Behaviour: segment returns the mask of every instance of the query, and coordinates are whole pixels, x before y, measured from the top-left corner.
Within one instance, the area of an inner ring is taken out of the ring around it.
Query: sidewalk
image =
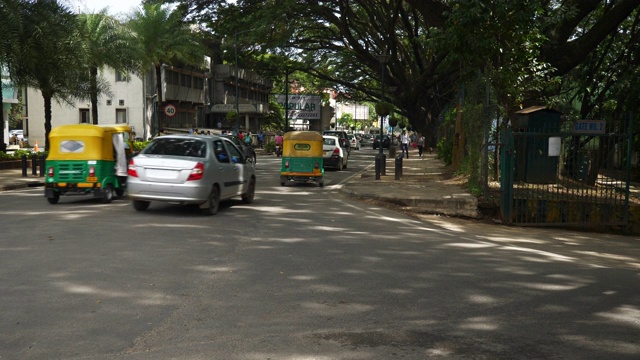
[[[22,176],[22,169],[6,169],[0,170],[0,191],[12,190],[21,188],[43,186],[44,184],[44,177],[40,177],[39,175],[32,175],[32,171],[31,168],[27,168],[27,177]]]
[[[441,161],[435,158],[435,154],[425,154],[422,159],[418,158],[416,151],[412,151],[409,159],[403,159],[403,174],[400,180],[395,180],[395,159],[387,157],[386,166],[386,175],[381,176],[381,180],[375,180],[374,158],[371,159],[372,164],[357,176],[352,178],[340,188],[341,192],[351,197],[387,202],[404,207],[405,209],[421,213],[440,214],[473,218],[480,218],[477,199],[473,196],[463,187],[447,181],[442,176],[445,166]],[[44,178],[37,175],[32,175],[32,170],[28,168],[26,177],[22,177],[22,169],[0,170],[0,191],[31,187],[44,186]]]
[[[389,158],[386,150],[387,155],[386,166],[386,175],[382,175],[380,180],[375,180],[375,168],[373,164],[358,176],[353,178],[341,187],[340,191],[348,196],[360,199],[367,199],[391,203],[397,205],[414,212],[428,214],[439,214],[471,218],[480,218],[481,214],[478,209],[478,203],[477,198],[470,194],[464,187],[446,179],[444,175],[445,166],[442,161],[437,159],[435,154],[425,154],[422,159],[417,156],[417,151],[410,151],[410,158],[404,158],[402,162],[402,175],[399,180],[395,180],[395,159]]]

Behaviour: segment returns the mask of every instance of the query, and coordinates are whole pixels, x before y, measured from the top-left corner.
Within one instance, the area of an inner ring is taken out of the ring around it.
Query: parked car
[[[340,171],[347,168],[348,160],[348,154],[345,148],[340,145],[340,138],[333,136],[323,135],[323,164],[325,168],[335,168]]]
[[[254,166],[255,166],[257,159],[255,151],[252,146],[248,145],[238,137],[239,136],[228,134],[224,134],[226,135],[221,135],[231,140],[236,146],[242,150],[246,157],[250,158],[252,161]]]
[[[360,142],[358,138],[355,134],[348,134],[348,137],[350,144],[351,149],[360,150]]]
[[[382,148],[384,149],[388,149],[389,148],[392,141],[390,136],[386,135],[382,135]],[[380,136],[378,136],[373,139],[373,149],[378,149],[380,146]]]
[[[183,204],[198,204],[206,215],[213,215],[218,211],[220,201],[239,196],[246,203],[252,203],[254,199],[256,180],[253,163],[229,138],[218,136],[184,135],[168,135],[155,138],[136,156],[130,160],[128,168],[127,191],[135,209],[144,212],[149,206],[151,201],[169,202]]]
[[[360,144],[362,147],[367,146],[371,146],[373,143],[373,136],[369,134],[363,134],[360,140]]]
[[[326,130],[321,134],[331,136],[335,136],[339,138],[341,147],[345,148],[348,154],[351,150],[350,140],[349,142],[347,131],[334,130]]]

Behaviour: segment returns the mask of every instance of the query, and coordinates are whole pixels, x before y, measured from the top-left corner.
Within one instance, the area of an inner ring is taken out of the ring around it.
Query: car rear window
[[[202,158],[206,156],[207,142],[203,140],[195,139],[171,138],[159,138],[152,141],[141,153],[151,155],[165,155],[191,157],[200,157]]]
[[[328,138],[324,138],[323,141],[324,144],[327,145],[335,145],[335,139]]]

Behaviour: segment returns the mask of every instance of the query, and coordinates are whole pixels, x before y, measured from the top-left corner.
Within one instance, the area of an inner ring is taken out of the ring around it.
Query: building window
[[[106,104],[107,106],[111,106],[112,105],[112,101],[113,100],[110,99],[106,100]]]
[[[90,114],[89,109],[79,109],[79,122],[82,124],[89,124],[90,122]]]
[[[204,85],[203,78],[195,77],[193,79],[193,86],[195,89],[202,90],[204,89]]]
[[[125,105],[125,101],[122,99],[120,99],[119,102],[119,106],[123,106]]]
[[[126,124],[127,122],[127,110],[125,109],[116,109],[116,123],[121,124]]]
[[[192,83],[192,79],[190,75],[186,74],[182,74],[181,82],[181,86],[190,88]]]

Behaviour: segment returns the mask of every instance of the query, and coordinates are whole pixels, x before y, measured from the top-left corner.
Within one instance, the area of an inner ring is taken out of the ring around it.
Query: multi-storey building
[[[111,93],[98,98],[98,122],[102,124],[125,123],[132,126],[138,138],[147,139],[154,136],[161,130],[165,132],[186,132],[190,129],[215,129],[219,124],[228,129],[235,129],[235,121],[228,120],[238,107],[240,119],[238,126],[240,130],[250,129],[255,132],[260,128],[259,118],[268,111],[268,98],[272,85],[270,81],[259,77],[250,71],[239,69],[237,86],[238,98],[236,103],[236,84],[234,67],[227,65],[214,65],[211,70],[163,65],[161,69],[161,93],[158,97],[155,72],[151,70],[146,76],[126,75],[108,68],[101,72],[102,77],[110,84]],[[26,93],[26,104],[28,116],[25,122],[25,130],[32,144],[36,141],[43,145],[45,136],[44,123],[44,101],[38,89],[29,88]],[[97,123],[91,117],[91,105],[87,100],[70,105],[53,101],[52,106],[52,127],[64,124]]]

